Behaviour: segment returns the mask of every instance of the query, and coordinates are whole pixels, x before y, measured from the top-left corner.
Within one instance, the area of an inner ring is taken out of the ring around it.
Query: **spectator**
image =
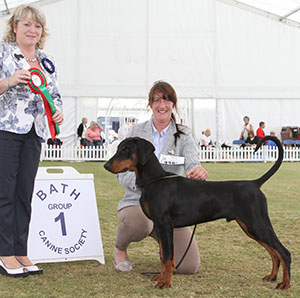
[[[91,121],[90,126],[86,131],[85,133],[86,143],[87,146],[101,146],[103,143],[103,138],[101,137],[101,133],[103,130],[102,126],[100,126],[97,122],[93,121]]]
[[[249,133],[251,130],[254,134],[254,130],[252,124],[250,124],[250,118],[248,116],[244,116],[243,121],[244,121],[244,125],[243,125],[240,137],[240,140],[246,140],[248,138],[249,134]]]
[[[201,140],[201,148],[205,148],[209,149],[212,145],[213,147],[213,142],[211,138],[211,133],[210,129],[206,129],[202,134],[201,137],[200,142]]]
[[[248,138],[245,141],[245,145],[244,143],[241,147],[249,146],[253,146],[255,148],[259,141],[259,140],[258,136],[255,136],[253,131],[250,131],[249,134]]]
[[[257,129],[256,134],[259,139],[262,139],[265,135],[264,131],[263,130],[265,127],[265,122],[261,121],[259,124],[259,128]]]
[[[268,140],[267,142],[267,146],[270,147],[276,147],[277,146],[276,143],[271,140]],[[270,131],[270,136],[276,137],[276,135],[274,131]]]
[[[120,141],[124,139],[125,139],[125,138],[129,132],[131,128],[134,124],[135,120],[130,118],[127,118],[127,116],[124,120],[124,124],[122,125],[121,126],[118,131],[118,138]]]
[[[87,126],[87,122],[88,120],[85,116],[84,118],[83,116],[82,121],[79,125],[77,129],[77,135],[80,140],[80,145],[83,146],[87,143],[86,142],[85,133],[88,127]]]

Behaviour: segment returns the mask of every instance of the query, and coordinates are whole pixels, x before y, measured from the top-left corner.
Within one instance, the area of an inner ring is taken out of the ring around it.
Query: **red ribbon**
[[[31,74],[31,78],[28,83],[28,84],[30,88],[34,93],[41,94],[43,101],[47,118],[48,122],[49,130],[53,141],[55,139],[57,134],[59,134],[59,129],[58,124],[55,124],[52,118],[52,116],[55,112],[56,110],[54,106],[52,98],[47,88],[47,83],[46,79],[44,75],[40,70],[35,68],[33,68],[29,69],[29,70]],[[35,85],[33,81],[32,80],[32,76],[34,75],[38,76],[41,82],[40,86]]]

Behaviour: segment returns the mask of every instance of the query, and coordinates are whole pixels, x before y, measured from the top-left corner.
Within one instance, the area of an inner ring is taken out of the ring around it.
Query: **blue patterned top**
[[[43,138],[47,138],[49,130],[42,98],[40,94],[33,93],[27,84],[19,84],[7,90],[4,94],[0,95],[0,130],[21,134],[25,134],[29,132],[34,122],[37,135]],[[24,69],[29,70],[30,66],[25,59],[16,43],[12,43],[0,42],[0,80],[11,76],[18,70]],[[44,58],[47,58],[55,64],[53,57],[46,55],[42,50],[37,50],[36,54],[47,80],[47,88],[52,97],[56,109],[62,110],[62,100],[58,89],[56,68],[52,74],[45,69],[40,61]]]

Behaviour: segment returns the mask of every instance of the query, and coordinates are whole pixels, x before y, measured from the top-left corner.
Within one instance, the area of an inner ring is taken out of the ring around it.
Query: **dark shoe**
[[[29,274],[29,272],[23,267],[12,269],[7,268],[4,264],[0,258],[0,274],[1,274],[12,277],[27,277]]]

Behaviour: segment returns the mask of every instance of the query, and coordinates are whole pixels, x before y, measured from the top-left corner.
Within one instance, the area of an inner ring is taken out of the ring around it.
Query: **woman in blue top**
[[[53,122],[60,125],[63,121],[62,103],[57,84],[57,72],[53,58],[41,51],[44,45],[47,34],[45,17],[42,11],[32,6],[22,5],[15,9],[14,13],[8,21],[6,33],[0,45],[0,273],[8,276],[23,277],[32,274],[41,274],[43,270],[32,264],[27,255],[27,244],[29,225],[31,213],[31,199],[40,156],[42,138],[47,138],[48,133],[43,102],[41,95],[33,93],[27,84],[31,77],[29,69],[33,67],[44,73],[47,81],[47,88],[53,100],[56,111],[52,117]]]

